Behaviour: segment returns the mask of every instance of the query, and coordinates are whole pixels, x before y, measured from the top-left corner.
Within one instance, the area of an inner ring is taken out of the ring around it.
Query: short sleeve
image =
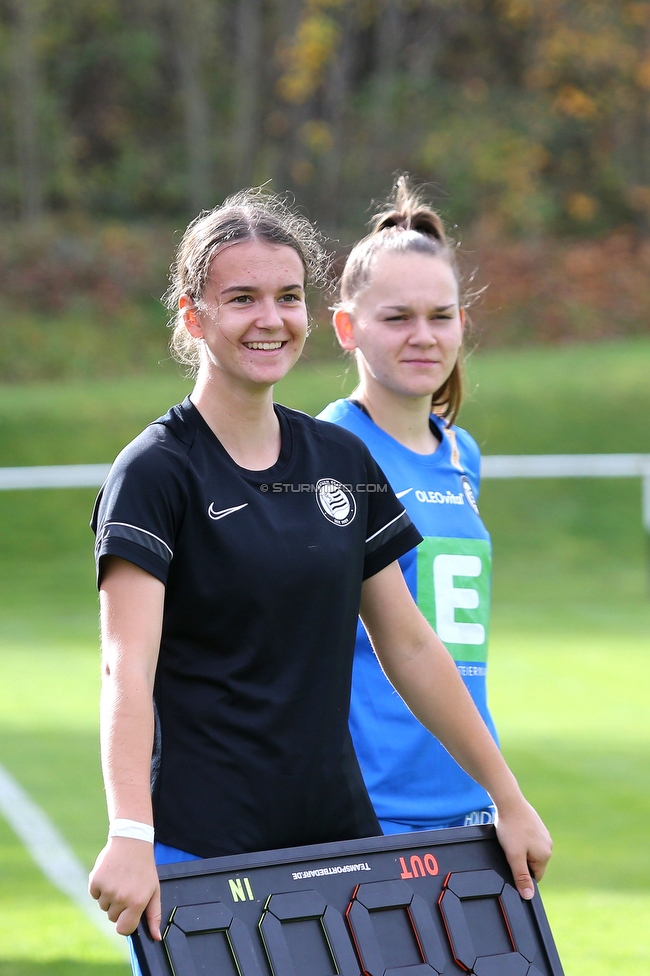
[[[411,521],[405,509],[396,497],[383,472],[364,445],[367,476],[366,490],[368,494],[368,518],[364,560],[364,580],[376,574],[388,565],[421,543],[423,538]]]
[[[138,566],[166,584],[178,528],[185,509],[185,458],[165,443],[165,430],[159,424],[148,428],[118,456],[96,501],[90,526],[96,534],[95,556],[98,586],[101,582],[103,557],[110,555],[118,556]]]

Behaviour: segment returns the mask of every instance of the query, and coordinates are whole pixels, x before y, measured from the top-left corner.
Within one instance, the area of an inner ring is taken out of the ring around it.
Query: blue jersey
[[[339,400],[326,407],[319,417],[351,430],[365,442],[425,540],[398,560],[408,586],[419,607],[450,652],[471,695],[496,741],[496,733],[487,707],[486,680],[491,578],[491,542],[476,505],[479,488],[480,450],[471,436],[459,427],[448,429],[442,419],[431,417],[442,441],[436,451],[428,456],[415,453],[391,437],[350,400]],[[359,622],[354,663],[350,727],[367,788],[380,821],[403,825],[405,829],[425,829],[445,826],[491,805],[488,793],[460,768],[440,743],[415,718],[383,674],[363,627]]]

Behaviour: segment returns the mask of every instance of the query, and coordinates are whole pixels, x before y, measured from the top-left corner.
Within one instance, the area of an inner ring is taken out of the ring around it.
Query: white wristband
[[[146,841],[153,844],[154,840],[154,829],[151,825],[124,818],[116,818],[110,822],[108,836],[111,837],[124,837]]]

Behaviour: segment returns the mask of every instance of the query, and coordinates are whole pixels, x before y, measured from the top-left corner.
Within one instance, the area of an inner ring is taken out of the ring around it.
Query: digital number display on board
[[[516,891],[508,864],[491,825],[430,831],[160,866],[163,942],[153,942],[143,922],[133,937],[143,976],[451,976],[463,973],[473,976],[564,976],[538,891],[531,902],[524,902]]]

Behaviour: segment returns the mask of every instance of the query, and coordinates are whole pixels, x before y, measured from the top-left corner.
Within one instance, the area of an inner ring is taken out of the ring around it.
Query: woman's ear
[[[348,351],[352,351],[356,349],[357,345],[354,333],[354,324],[349,313],[342,309],[336,309],[333,315],[333,326],[339,343],[344,350]]]
[[[465,308],[461,306],[459,309],[459,315],[461,327],[461,330],[464,334],[466,319],[466,312]]]
[[[179,306],[180,313],[187,330],[193,338],[203,338],[203,334],[194,300],[190,295],[185,294],[180,297]]]

